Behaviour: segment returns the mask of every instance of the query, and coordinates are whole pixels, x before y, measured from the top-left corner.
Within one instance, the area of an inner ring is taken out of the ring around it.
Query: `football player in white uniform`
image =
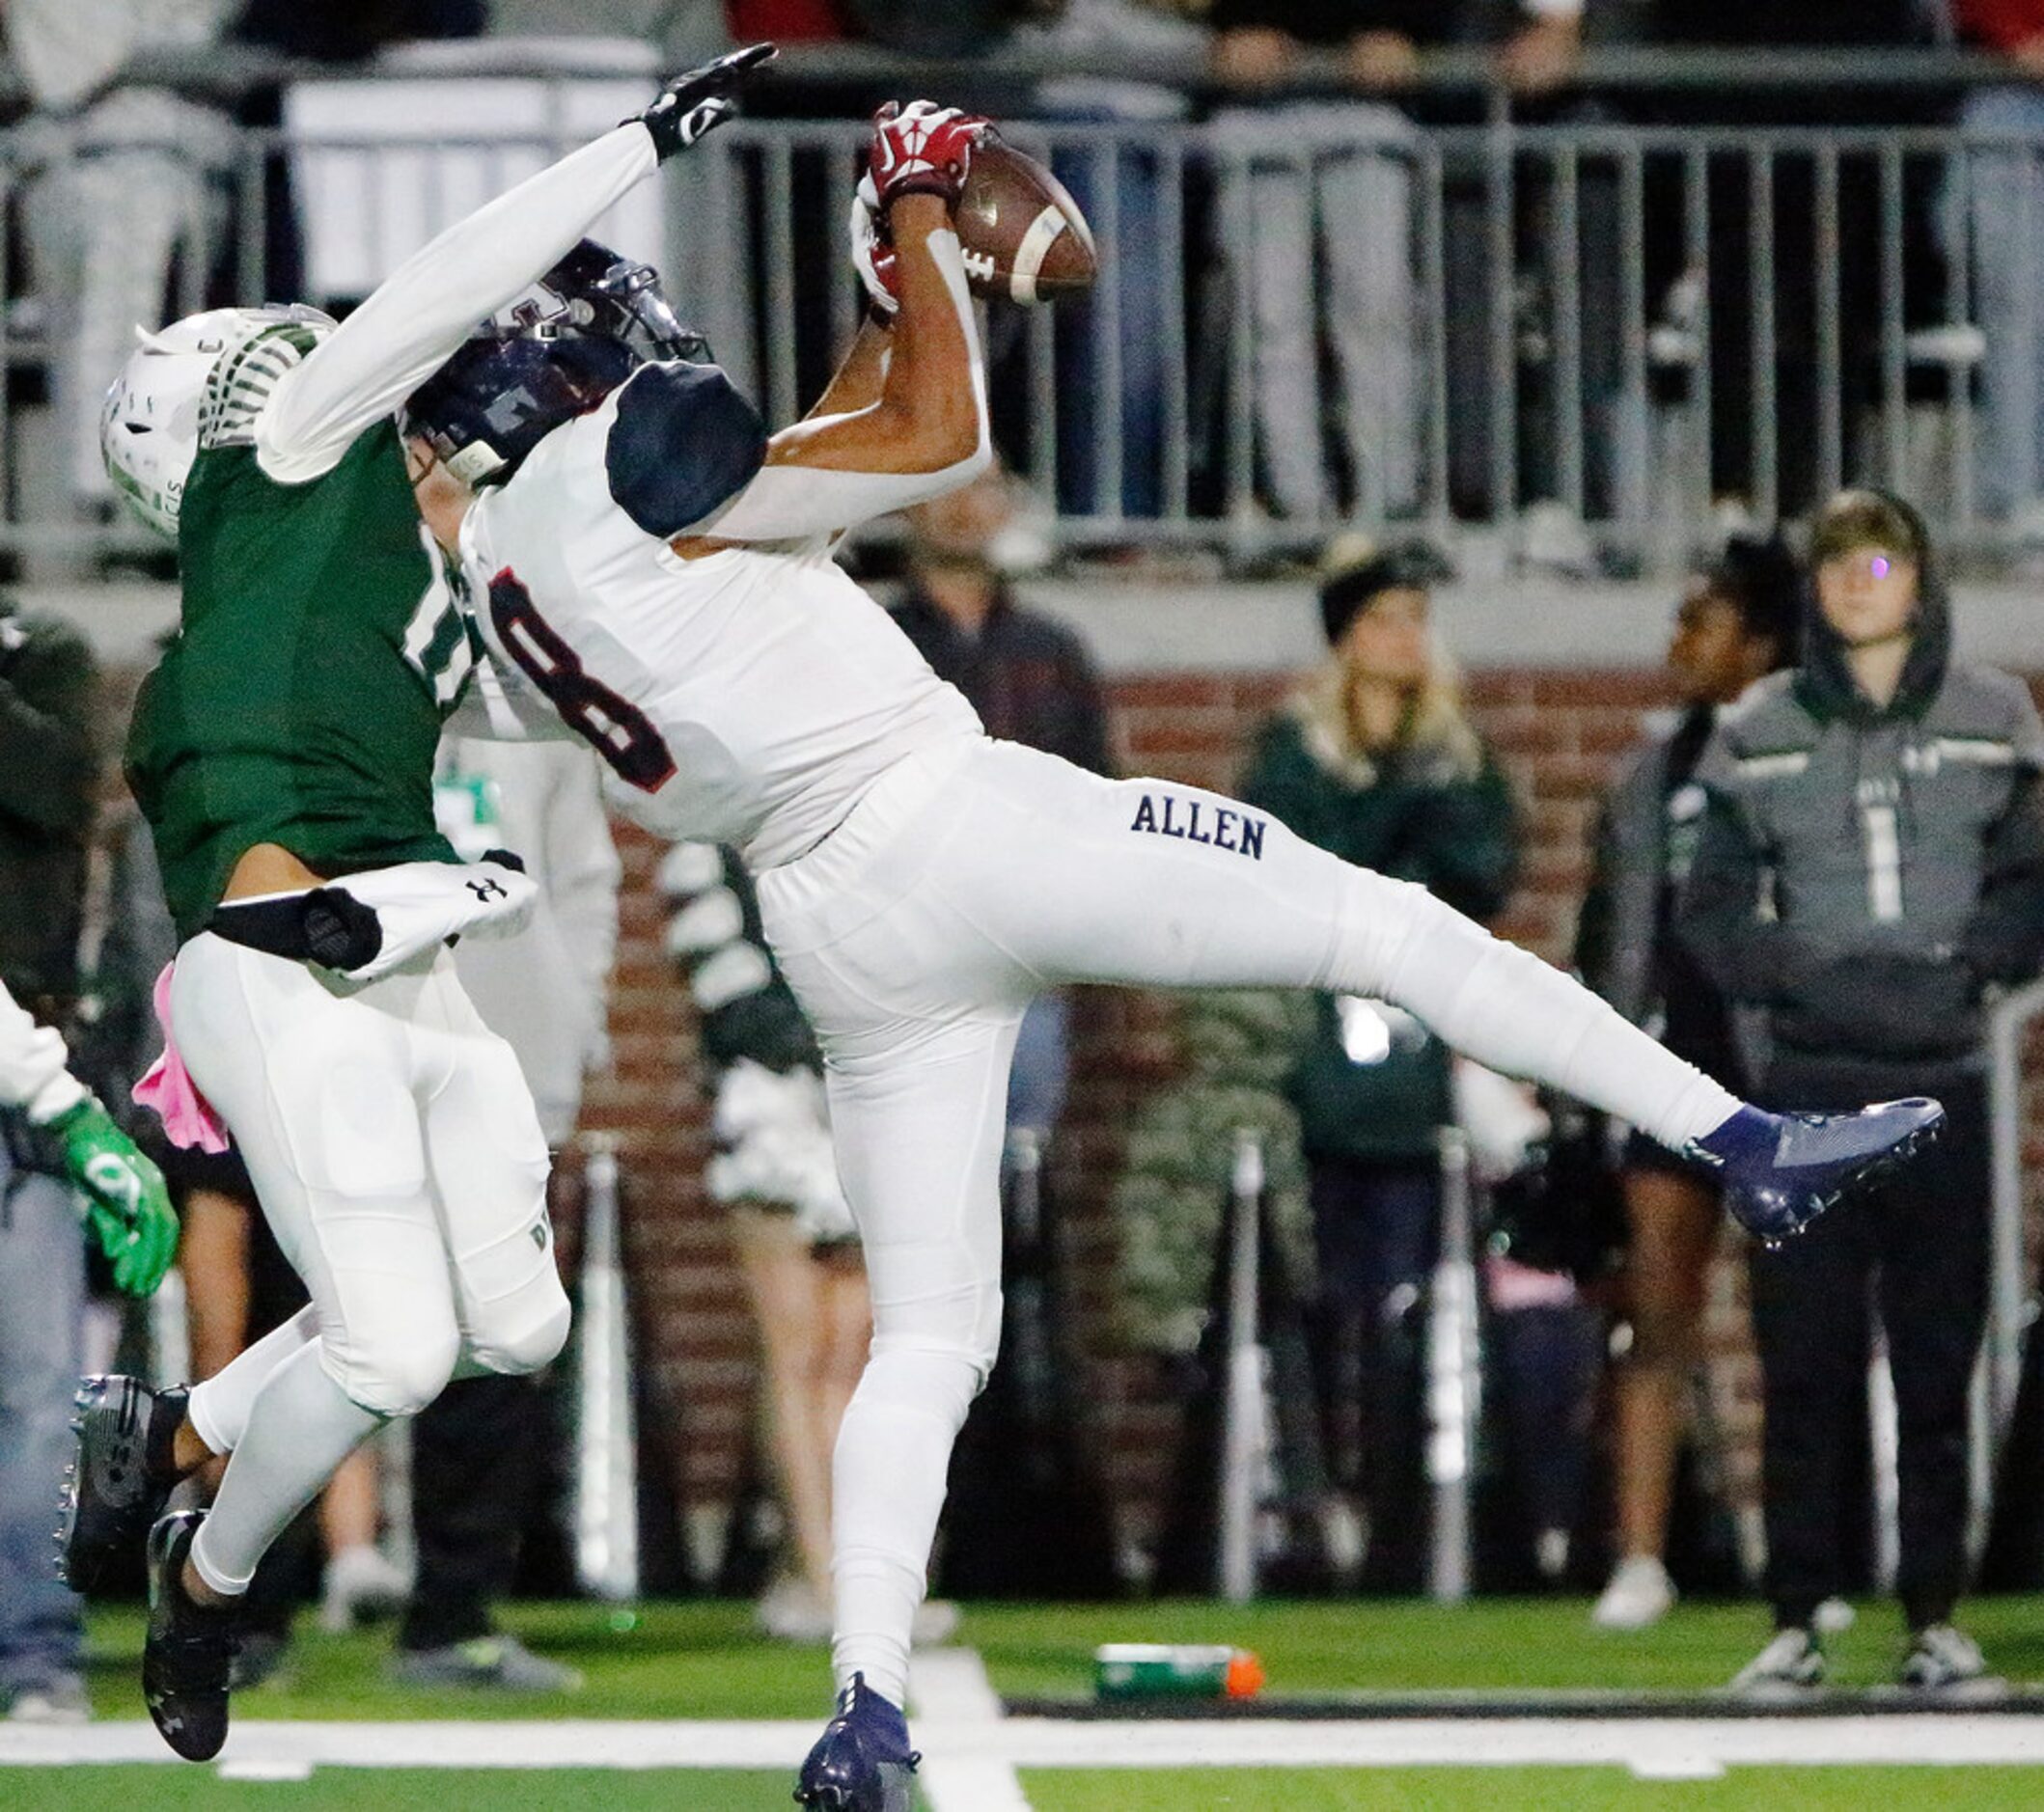
[[[1761,1114],[1665,1051],[1558,969],[1486,933],[1416,887],[1348,865],[1233,801],[1173,782],[1105,780],[1038,752],[987,739],[970,709],[830,559],[845,527],[969,480],[989,459],[981,357],[952,210],[983,124],[923,102],[877,116],[854,244],[876,310],[815,413],[771,436],[718,369],[673,359],[613,373],[594,407],[587,386],[606,355],[575,331],[678,338],[650,280],[587,247],[417,394],[405,411],[427,518],[485,597],[485,637],[609,762],[649,825],[671,837],[735,843],[757,875],[766,935],[822,1043],[839,1167],[865,1244],[876,1325],[870,1361],[842,1425],[834,1465],[837,1714],[804,1766],[796,1798],[808,1805],[893,1812],[909,1804],[912,1757],[902,1713],[910,1637],[955,1434],[995,1356],[1000,1317],[998,1180],[1008,1065],[1023,1011],[1038,990],[1077,982],[1314,988],[1391,1001],[1486,1065],[1568,1090],[1725,1172],[1733,1212],[1767,1238],[1794,1232],[1864,1169],[1902,1155],[1941,1118],[1928,1101],[1818,1120]],[[542,351],[559,379],[556,402],[531,380]]]

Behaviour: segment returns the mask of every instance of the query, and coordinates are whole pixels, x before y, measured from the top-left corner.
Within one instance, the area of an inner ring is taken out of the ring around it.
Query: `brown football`
[[[1068,192],[1044,165],[989,133],[974,152],[969,177],[955,211],[956,223],[971,288],[975,293],[1028,304],[1082,293],[1092,286],[1098,265],[1091,229]]]

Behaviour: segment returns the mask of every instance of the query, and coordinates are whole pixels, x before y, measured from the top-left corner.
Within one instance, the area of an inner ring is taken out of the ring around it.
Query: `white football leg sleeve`
[[[890,1058],[870,1064],[851,1055],[828,1071],[831,1118],[844,1190],[861,1230],[875,1327],[870,1359],[841,1424],[832,1471],[836,1624],[833,1661],[841,1688],[855,1672],[898,1706],[905,1695],[911,1623],[926,1588],[926,1564],[944,1496],[951,1449],[998,1352],[1001,1320],[999,1164],[1005,1122],[1008,1074],[1020,1015],[994,1012],[943,1030],[917,1047],[908,1075]]]
[[[190,1551],[194,1570],[212,1590],[234,1597],[245,1592],[264,1552],[290,1521],[312,1500],[350,1452],[389,1418],[353,1403],[327,1373],[317,1341],[302,1346],[271,1373],[258,1393],[239,1445],[235,1449],[218,1493]]]
[[[317,1309],[310,1304],[238,1355],[211,1378],[192,1386],[186,1412],[199,1437],[214,1455],[234,1452],[240,1444],[255,1399],[268,1377],[318,1336]]]

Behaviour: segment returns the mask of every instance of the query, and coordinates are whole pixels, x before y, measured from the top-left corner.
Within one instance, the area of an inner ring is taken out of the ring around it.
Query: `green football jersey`
[[[340,874],[409,861],[457,859],[435,826],[432,777],[442,722],[456,703],[475,658],[471,628],[451,585],[450,565],[428,535],[415,506],[396,427],[387,421],[361,433],[331,472],[302,484],[280,484],[262,474],[251,445],[227,445],[200,452],[185,486],[180,519],[182,594],[180,630],[141,691],[126,748],[126,777],[152,831],[167,898],[181,939],[204,929],[240,856],[257,843],[277,843],[321,874]]]

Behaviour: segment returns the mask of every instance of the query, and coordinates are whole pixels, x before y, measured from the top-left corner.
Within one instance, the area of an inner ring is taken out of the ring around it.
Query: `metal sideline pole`
[[[2027,1270],[2023,1191],[2022,1045],[2030,1024],[2044,1010],[2044,979],[2012,991],[1994,1005],[1989,1018],[1990,1080],[1989,1104],[1992,1162],[1991,1219],[1991,1288],[1986,1353],[1991,1416],[1997,1443],[2005,1437],[2019,1386],[2026,1323]]]
[[[1223,1416],[1217,1563],[1219,1596],[1231,1605],[1248,1604],[1257,1594],[1256,1526],[1258,1496],[1266,1450],[1264,1362],[1258,1323],[1260,1236],[1266,1170],[1261,1134],[1250,1127],[1235,1131],[1229,1215],[1229,1345]]]
[[[1481,1386],[1470,1155],[1467,1136],[1459,1126],[1449,1126],[1440,1130],[1442,1206],[1440,1254],[1434,1274],[1426,1347],[1427,1472],[1434,1493],[1429,1595],[1437,1603],[1463,1603],[1472,1592],[1474,1524],[1472,1501],[1477,1429],[1480,1412]]]
[[[583,1250],[577,1322],[572,1526],[575,1572],[579,1587],[591,1596],[614,1601],[636,1599],[640,1584],[636,1482],[637,1463],[626,1292],[619,1226],[619,1164],[615,1135],[586,1135]]]

